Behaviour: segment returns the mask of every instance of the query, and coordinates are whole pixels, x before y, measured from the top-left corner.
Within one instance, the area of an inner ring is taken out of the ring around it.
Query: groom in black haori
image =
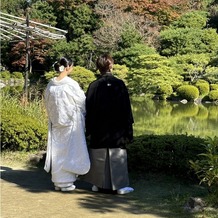
[[[86,135],[90,136],[89,153],[90,151],[91,169],[85,177],[85,180],[93,185],[92,191],[113,191],[119,194],[126,194],[135,190],[129,186],[129,180],[127,162],[127,157],[126,144],[133,140],[133,130],[132,126],[134,122],[131,107],[128,91],[123,81],[112,75],[113,60],[111,56],[107,54],[102,54],[97,60],[96,65],[101,74],[100,78],[90,84],[86,96]]]

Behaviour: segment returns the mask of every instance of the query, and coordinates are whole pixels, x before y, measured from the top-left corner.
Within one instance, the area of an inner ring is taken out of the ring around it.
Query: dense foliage
[[[20,151],[24,150],[25,151],[38,150],[45,149],[47,137],[47,128],[46,115],[41,102],[33,102],[26,106],[22,104],[19,100],[9,95],[5,96],[4,97],[4,93],[1,100],[2,105],[1,116],[1,149],[3,150],[7,149],[16,151]]]
[[[191,168],[189,162],[191,160],[196,160],[198,154],[202,153],[205,151],[203,146],[201,145],[204,141],[203,139],[192,136],[180,135],[164,135],[160,136],[154,135],[143,135],[135,138],[133,143],[128,145],[129,154],[128,152],[130,166],[130,170],[142,172],[150,171],[157,172],[162,172],[176,175],[185,176],[191,175]]]
[[[1,11],[17,16],[24,17],[27,5],[30,9],[30,19],[57,27],[69,31],[66,35],[66,40],[48,40],[44,39],[30,40],[32,66],[31,81],[35,81],[34,77],[39,79],[47,72],[51,71],[51,67],[55,60],[62,56],[72,57],[76,66],[85,68],[94,72],[96,57],[102,52],[110,52],[115,59],[115,63],[121,65],[122,69],[127,69],[125,80],[131,94],[140,95],[146,93],[153,96],[159,95],[160,99],[167,99],[175,93],[178,87],[182,85],[195,85],[200,80],[205,80],[209,85],[218,83],[218,37],[217,16],[218,8],[215,0],[205,0],[193,1],[169,0],[152,1],[146,0],[140,1],[130,0],[124,1],[118,0],[106,1],[84,0],[80,1],[74,0],[47,0],[49,1],[35,0],[29,1],[29,6],[26,0],[2,0],[1,7]],[[25,43],[16,40],[11,43],[4,41],[2,42],[1,63],[6,69],[12,73],[16,71],[24,72],[25,64]],[[212,92],[212,97],[208,98],[209,91],[206,85],[199,85],[195,86],[199,89],[200,97],[207,97],[206,99],[214,99]],[[125,75],[120,74],[121,78]]]

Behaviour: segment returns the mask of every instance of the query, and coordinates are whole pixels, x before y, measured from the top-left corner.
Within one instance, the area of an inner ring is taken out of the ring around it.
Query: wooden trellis
[[[55,39],[61,39],[65,38],[65,33],[66,35],[67,31],[53,27],[49,25],[44,24],[29,20],[29,16],[27,12],[26,18],[17,17],[12,15],[1,12],[0,13],[0,36],[1,40],[22,40],[26,41],[26,34],[28,31],[31,39],[36,39],[44,37],[46,38]]]
[[[29,12],[27,7],[26,14],[26,18],[23,18],[12,15],[6,13],[0,12],[0,40],[3,41],[11,41],[9,42],[18,41],[22,41],[26,42],[26,58],[25,71],[25,75],[24,94],[27,99],[28,97],[28,82],[29,72],[31,68],[30,63],[31,65],[30,56],[30,40],[45,38],[54,39],[52,40],[64,39],[67,32],[67,31],[44,24],[33,21],[29,19]]]

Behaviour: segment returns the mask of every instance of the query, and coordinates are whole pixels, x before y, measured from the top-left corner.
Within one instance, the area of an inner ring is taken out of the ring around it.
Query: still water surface
[[[154,100],[146,99],[139,98],[131,100],[134,119],[134,135],[136,136],[146,134],[162,135],[169,134],[174,134],[179,135],[184,134],[198,136],[204,138],[208,136],[213,137],[218,135],[218,105],[210,103],[198,105],[194,103],[183,104],[179,102],[153,101]]]

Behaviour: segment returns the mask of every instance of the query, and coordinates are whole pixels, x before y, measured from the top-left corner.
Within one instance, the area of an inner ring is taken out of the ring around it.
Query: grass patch
[[[1,165],[17,168],[25,168],[30,166],[29,161],[30,156],[31,154],[35,154],[37,152],[33,152],[17,151],[2,151],[1,154]]]
[[[204,200],[206,199],[208,192],[206,188],[195,183],[188,181],[179,179],[175,177],[161,174],[148,174],[150,173],[142,175],[131,175],[131,185],[135,188],[135,192],[131,193],[134,199],[135,204],[147,213],[155,214],[162,217],[173,218],[177,217],[182,218],[217,218],[218,210],[213,208],[205,207],[204,211],[200,212],[192,213],[184,209],[186,204],[190,197],[199,197]]]

